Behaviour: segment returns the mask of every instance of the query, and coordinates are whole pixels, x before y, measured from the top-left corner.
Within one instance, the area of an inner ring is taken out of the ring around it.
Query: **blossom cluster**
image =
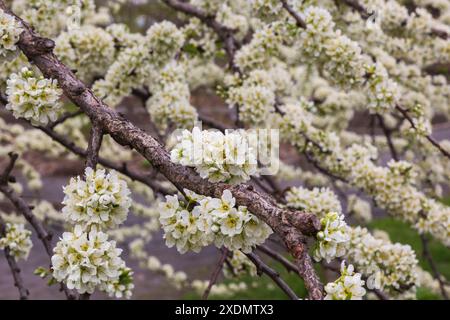
[[[69,185],[64,188],[65,197],[63,203],[63,214],[67,222],[74,225],[72,230],[63,234],[56,246],[52,258],[53,277],[60,282],[66,282],[68,289],[75,289],[81,294],[86,293],[91,294],[97,289],[106,292],[109,296],[130,298],[133,287],[132,278],[133,273],[125,264],[120,255],[123,250],[116,248],[116,242],[108,239],[108,234],[102,231],[108,228],[116,227],[126,219],[131,202],[129,190],[125,182],[118,177],[117,173],[113,171],[109,173],[102,169],[93,170],[92,168],[86,167],[83,179],[79,177],[71,179]]]
[[[371,289],[379,289],[385,291],[394,296],[403,291],[414,291],[417,280],[417,268],[418,262],[415,253],[409,245],[404,245],[397,243],[393,244],[388,239],[378,238],[369,233],[367,229],[359,227],[355,227],[350,229],[350,243],[348,251],[345,257],[357,267],[358,271],[367,276],[367,287]]]
[[[0,237],[0,249],[8,248],[10,250],[10,254],[16,259],[27,259],[33,244],[31,240],[31,232],[25,228],[24,223],[13,223],[7,222],[4,227],[5,233],[3,237]]]
[[[265,123],[268,119],[270,113],[274,111],[275,97],[275,84],[267,72],[260,70],[256,70],[249,73],[248,77],[242,81],[242,84],[235,86],[231,86],[227,93],[228,95],[226,102],[231,106],[236,105],[239,111],[239,119],[245,123],[256,124]],[[237,82],[233,78],[230,82]]]
[[[248,134],[244,130],[222,132],[214,130],[201,130],[195,126],[192,131],[184,130],[178,138],[178,142],[171,152],[171,160],[182,165],[194,167],[201,177],[213,182],[223,181],[229,183],[237,183],[249,180],[252,175],[257,175],[257,147]]]
[[[173,23],[165,21],[154,25],[148,29],[145,36],[136,36],[137,40],[132,42],[132,45],[123,49],[118,55],[116,59],[107,71],[103,79],[96,81],[93,86],[94,92],[108,104],[114,106],[118,104],[122,98],[130,94],[134,88],[140,88],[158,74],[161,68],[173,58],[183,45],[184,41],[184,34]]]
[[[325,288],[326,295],[324,299],[327,300],[361,300],[364,296],[366,294],[366,290],[364,288],[365,281],[361,279],[361,274],[354,272],[354,268],[352,264],[346,266],[344,260],[341,265],[341,275],[338,279],[333,282],[326,285]]]
[[[344,216],[336,212],[328,212],[320,221],[322,227],[317,236],[317,247],[314,253],[314,258],[318,261],[324,259],[328,262],[337,257],[343,256],[347,250],[350,238],[348,225],[344,222]]]
[[[22,68],[19,73],[13,73],[8,80],[6,92],[8,100],[7,109],[13,112],[14,117],[18,118],[22,117],[37,125],[46,125],[50,121],[55,121],[61,108],[59,100],[62,94],[62,90],[58,88],[57,80],[53,79],[47,79],[42,76],[36,76],[35,72],[27,68]]]
[[[152,120],[161,132],[164,133],[170,125],[176,124],[179,129],[185,128],[188,129],[192,128],[197,120],[197,111],[190,103],[190,94],[189,87],[186,80],[186,65],[176,62],[170,62],[160,72],[156,78],[151,84],[152,96],[146,101],[146,106]]]
[[[108,173],[103,169],[94,170],[88,167],[85,171],[85,180],[80,177],[75,178],[71,178],[70,183],[64,189],[65,197],[63,201],[63,214],[68,221],[74,224],[79,224],[88,227],[92,225],[97,225],[101,228],[112,228],[122,223],[126,220],[128,211],[131,205],[130,192],[125,182],[119,178],[116,172],[112,171]]]
[[[22,32],[21,25],[17,22],[15,18],[0,9],[0,56],[1,60],[9,60],[16,56],[16,45],[19,40],[19,37]]]
[[[179,200],[177,195],[171,196],[166,196],[166,201],[160,204],[160,222],[163,230],[166,243],[169,247],[176,246],[179,253],[184,253],[190,250],[198,252],[204,247],[213,243],[219,248],[223,246],[231,250],[241,250],[244,252],[250,252],[255,246],[264,242],[272,232],[269,226],[250,213],[245,206],[240,206],[236,207],[236,201],[229,190],[224,190],[221,199],[202,196],[196,194],[188,190],[184,190],[188,198],[189,203],[184,203]]]
[[[52,258],[53,277],[58,281],[65,281],[69,289],[75,289],[80,293],[93,293],[97,287],[101,290],[108,291],[112,289],[115,291],[116,287],[110,285],[118,280],[124,267],[124,262],[120,257],[122,250],[117,248],[114,241],[108,241],[108,235],[98,230],[96,226],[92,227],[89,232],[85,232],[80,225],[75,225],[73,232],[65,232],[60,240],[54,249],[54,254]]]

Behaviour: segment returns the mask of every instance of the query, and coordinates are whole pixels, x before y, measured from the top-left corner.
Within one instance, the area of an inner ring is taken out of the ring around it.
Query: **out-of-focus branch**
[[[223,248],[221,250],[221,255],[216,265],[216,268],[214,269],[209,281],[208,285],[203,294],[202,299],[205,300],[207,299],[213,286],[217,281],[218,277],[220,273],[223,268],[223,266],[229,253],[229,249]]]
[[[446,150],[441,146],[439,142],[434,139],[431,135],[426,135],[425,138],[435,147],[446,157],[450,159],[450,152]],[[405,109],[397,105],[396,108],[407,120],[410,124],[413,129],[415,130],[417,129],[412,117],[408,114],[408,110]]]
[[[431,270],[432,270],[433,276],[438,282],[439,286],[442,296],[445,300],[448,300],[449,298],[446,291],[446,287],[444,281],[443,282],[443,277],[440,273],[434,261],[431,253],[429,249],[429,245],[428,240],[425,235],[420,235],[421,240],[422,244],[422,252],[423,256],[427,261],[430,266]]]
[[[391,154],[392,158],[396,161],[398,161],[399,158],[398,157],[397,152],[393,143],[392,138],[392,130],[389,129],[386,125],[382,116],[381,115],[377,115],[378,120],[381,127],[386,138]]]
[[[293,17],[296,22],[297,26],[303,28],[303,29],[306,28],[306,24],[304,21],[296,11],[290,6],[286,0],[280,0],[284,9]]]
[[[165,188],[158,183],[151,177],[143,174],[134,170],[130,169],[127,163],[117,164],[109,160],[99,157],[98,162],[103,166],[112,169],[121,173],[127,176],[134,181],[138,181],[149,186],[151,188],[156,192],[163,195],[171,193]],[[79,156],[84,158],[87,156],[87,152],[81,148],[77,146],[71,141],[56,132],[45,127],[37,127],[42,131],[54,140],[63,146],[71,152]]]
[[[356,0],[342,0],[340,1],[357,11],[363,19],[367,20],[372,14],[367,11],[367,9]],[[444,30],[436,28],[432,28],[430,32],[431,35],[437,37],[447,40],[449,37],[448,33]]]
[[[43,245],[48,256],[51,258],[52,254],[52,247],[51,243],[52,235],[45,229],[43,225],[35,216],[27,203],[10,187],[8,183],[10,174],[18,157],[17,154],[9,153],[10,159],[9,165],[6,168],[0,179],[0,190],[10,201],[14,206],[19,213],[27,220],[36,232]],[[73,299],[74,297],[70,290],[66,286],[62,284],[62,289],[65,293],[67,299]]]
[[[163,0],[168,6],[176,10],[197,18],[207,25],[209,27],[215,31],[218,36],[224,44],[225,50],[229,61],[229,65],[232,71],[239,73],[241,73],[240,69],[235,65],[234,60],[234,56],[236,51],[239,46],[239,42],[235,39],[233,30],[218,22],[213,15],[210,15],[202,10],[186,2],[182,2],[177,0]]]
[[[259,275],[265,274],[270,277],[275,284],[284,292],[285,292],[288,297],[293,300],[300,300],[296,294],[280,276],[279,273],[264,263],[260,257],[254,253],[249,253],[245,255],[253,262],[256,267]]]
[[[261,245],[256,247],[256,249],[264,253],[273,259],[279,262],[285,267],[287,271],[297,273],[299,272],[298,267],[290,261],[280,254],[269,248],[269,247],[265,245]]]
[[[14,286],[16,286],[19,292],[20,300],[27,300],[29,295],[29,290],[25,286],[23,280],[21,276],[21,271],[17,264],[15,258],[11,255],[10,248],[6,246],[4,249],[4,254],[10,268],[13,278],[14,282]],[[4,237],[6,233],[6,224],[0,216],[0,237]]]
[[[74,112],[69,112],[64,114],[59,118],[55,121],[51,123],[47,126],[49,129],[53,129],[58,125],[63,123],[67,120],[83,114],[83,112],[79,110]]]

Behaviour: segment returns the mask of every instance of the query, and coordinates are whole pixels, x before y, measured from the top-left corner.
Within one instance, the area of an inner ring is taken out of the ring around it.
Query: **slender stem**
[[[275,284],[283,290],[290,299],[295,300],[300,300],[296,294],[280,276],[278,272],[277,272],[262,261],[260,257],[254,253],[247,253],[246,256],[253,262],[257,269],[259,275],[264,274],[270,277]]]
[[[18,290],[19,294],[21,300],[27,300],[29,295],[29,290],[25,286],[23,280],[21,276],[21,271],[15,259],[12,255],[9,247],[7,245],[4,249],[4,254],[10,268],[13,277],[14,283]],[[0,237],[4,237],[6,234],[6,224],[0,216]]]
[[[209,295],[213,285],[217,282],[218,277],[222,269],[227,257],[229,252],[228,249],[224,248],[221,251],[221,255],[217,263],[216,267],[211,275],[209,283],[203,294],[202,299],[205,300],[207,299]]]
[[[421,240],[422,244],[422,252],[423,256],[427,261],[430,266],[431,269],[433,274],[433,277],[438,281],[440,290],[442,295],[445,300],[449,300],[448,295],[446,291],[445,284],[442,278],[444,277],[440,274],[440,273],[436,265],[429,249],[429,242],[426,236],[424,235],[420,235]]]

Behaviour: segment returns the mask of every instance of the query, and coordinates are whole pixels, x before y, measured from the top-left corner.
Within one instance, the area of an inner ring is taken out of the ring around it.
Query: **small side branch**
[[[218,262],[212,274],[207,288],[206,288],[202,297],[203,301],[207,299],[210,293],[212,287],[217,281],[218,277],[220,273],[223,268],[223,266],[229,253],[228,249],[224,248],[220,251],[222,252]]]
[[[379,121],[379,123],[382,129],[387,141],[391,154],[392,158],[396,161],[398,161],[399,158],[398,157],[397,152],[393,143],[392,136],[392,130],[391,130],[388,128],[387,127],[382,116],[378,114],[377,113],[377,117]]]
[[[21,300],[27,300],[29,295],[29,290],[25,286],[22,278],[20,273],[21,271],[17,264],[16,260],[11,254],[9,247],[4,247],[4,254],[10,268],[13,277],[14,283],[18,290],[19,294]],[[6,224],[0,216],[0,237],[5,236],[6,232]]]
[[[429,245],[428,240],[425,235],[420,235],[421,240],[422,244],[422,252],[423,256],[427,261],[432,271],[434,278],[438,281],[440,290],[442,295],[445,300],[449,300],[446,290],[444,281],[434,261],[430,251],[429,249]]]
[[[266,255],[279,262],[285,267],[287,271],[297,273],[299,272],[298,267],[290,261],[280,254],[276,252],[268,247],[264,245],[261,245],[256,247],[256,249],[266,254]]]
[[[425,138],[434,146],[446,157],[450,159],[450,152],[446,150],[440,145],[438,141],[437,141],[431,136],[426,134]],[[396,108],[405,118],[410,124],[413,129],[415,130],[417,129],[416,125],[415,125],[412,117],[408,114],[408,110],[405,109],[397,105]]]
[[[274,270],[264,263],[260,257],[254,253],[249,253],[245,255],[253,262],[256,267],[259,275],[264,274],[270,277],[273,281],[279,288],[285,292],[288,297],[293,300],[299,300],[298,296],[295,293],[280,276],[279,273]]]
[[[52,247],[51,243],[52,235],[45,229],[43,225],[35,216],[27,203],[10,187],[8,183],[10,174],[12,170],[17,159],[17,155],[10,152],[10,162],[1,176],[0,181],[0,190],[10,201],[21,215],[23,215],[33,228],[34,229],[43,245],[48,256],[51,258],[52,254]],[[65,293],[68,299],[72,299],[74,298],[72,294],[65,285],[62,285],[62,289]]]

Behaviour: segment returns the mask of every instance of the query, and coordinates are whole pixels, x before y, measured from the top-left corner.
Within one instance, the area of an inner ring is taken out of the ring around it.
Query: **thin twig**
[[[392,158],[396,161],[400,160],[399,159],[397,153],[397,152],[393,143],[392,136],[392,131],[388,128],[387,127],[382,116],[378,114],[375,116],[377,116],[379,123],[382,129],[387,141],[391,154]]]
[[[429,249],[429,245],[428,240],[425,235],[421,234],[420,236],[422,244],[422,254],[423,256],[427,261],[432,271],[433,275],[434,278],[438,281],[440,290],[442,295],[445,300],[449,300],[448,295],[446,291],[445,285],[443,281],[442,276],[439,271],[436,265]]]
[[[215,269],[214,269],[210,279],[208,285],[203,294],[202,299],[205,300],[208,298],[210,292],[212,287],[217,281],[219,275],[222,269],[229,252],[228,249],[224,248],[221,251],[221,255],[218,261]]]
[[[19,213],[21,213],[30,224],[36,232],[43,245],[48,256],[51,258],[52,254],[52,248],[51,243],[52,235],[45,229],[43,225],[35,216],[27,203],[9,186],[8,182],[10,173],[12,169],[17,158],[17,155],[10,153],[10,162],[9,164],[3,173],[0,180],[0,190],[10,201],[14,206]],[[61,284],[62,288],[66,295],[67,299],[73,299],[74,297],[70,290],[63,284]]]
[[[21,276],[21,271],[15,259],[12,255],[9,247],[7,245],[4,249],[4,253],[12,274],[14,282],[14,284],[17,288],[19,292],[20,300],[27,300],[29,295],[29,290],[25,286],[23,280]],[[0,237],[4,237],[6,234],[6,224],[0,216]]]
[[[446,157],[450,159],[450,152],[446,150],[431,136],[426,134],[425,138],[434,146]],[[408,113],[408,110],[405,109],[397,105],[396,108],[407,120],[410,124],[413,129],[417,131],[417,128],[412,118]]]
[[[62,116],[55,121],[47,125],[47,126],[49,129],[53,129],[57,126],[63,123],[67,120],[83,114],[84,113],[80,110],[76,110],[78,111],[63,114]]]
[[[260,257],[254,253],[246,253],[246,255],[253,263],[256,267],[259,275],[263,274],[263,273],[270,277],[275,284],[284,292],[285,292],[288,297],[293,300],[300,300],[296,294],[280,276],[279,273],[264,263]]]
[[[276,252],[268,247],[264,245],[260,245],[256,247],[256,249],[264,253],[275,260],[279,262],[285,267],[287,271],[291,272],[298,273],[298,267],[293,263],[280,254]]]

